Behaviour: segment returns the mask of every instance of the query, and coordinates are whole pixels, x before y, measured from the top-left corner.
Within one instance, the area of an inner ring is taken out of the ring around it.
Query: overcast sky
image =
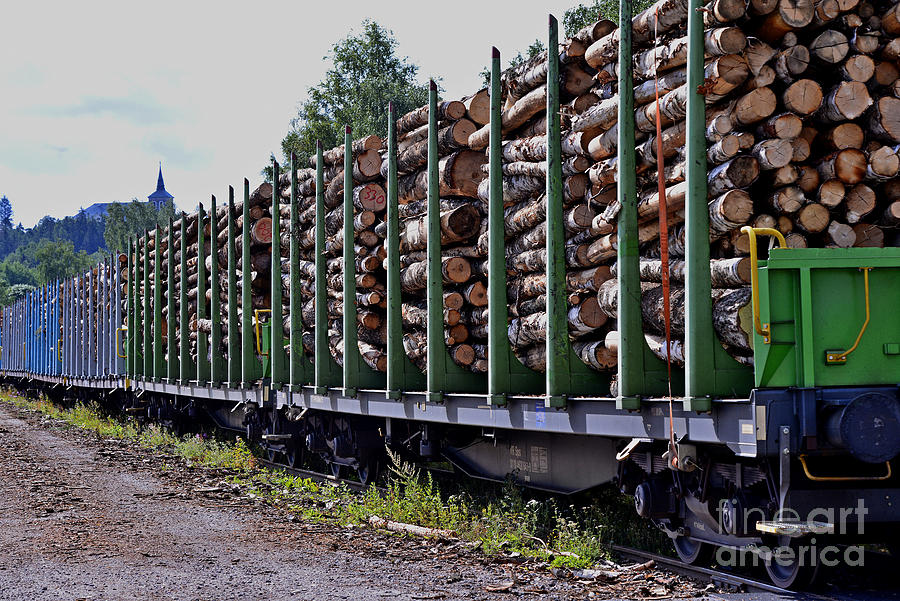
[[[507,59],[537,38],[546,39],[546,15],[551,11],[559,18],[576,0],[503,2],[460,0],[452,2],[360,2],[218,3],[183,0],[176,2],[8,2],[3,11],[3,50],[0,54],[0,192],[11,199],[15,221],[30,227],[45,215],[61,218],[95,202],[142,200],[155,190],[158,161],[162,161],[166,186],[180,209],[190,209],[247,177],[254,183],[271,152],[279,155],[280,141],[308,88],[320,81],[331,62],[323,59],[332,44],[369,17],[394,32],[401,53],[420,66],[420,77],[442,76],[447,98],[459,98],[478,89],[480,69],[489,62],[491,45],[496,45]]]

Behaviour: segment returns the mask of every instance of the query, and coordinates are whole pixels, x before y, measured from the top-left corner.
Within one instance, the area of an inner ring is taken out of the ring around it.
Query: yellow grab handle
[[[892,470],[890,461],[885,461],[885,473],[882,475],[860,476],[822,476],[812,474],[807,464],[807,455],[803,454],[799,454],[798,456],[805,475],[809,480],[819,482],[839,482],[862,481],[878,481],[889,480],[892,476]]]
[[[752,307],[755,330],[763,339],[764,343],[771,344],[771,336],[770,323],[762,324],[760,320],[759,306],[758,273],[758,256],[756,235],[762,235],[773,236],[778,240],[780,248],[787,248],[786,242],[784,237],[780,231],[770,228],[755,228],[748,226],[741,227],[741,233],[747,234],[749,239],[751,266]]]
[[[265,313],[271,313],[271,309],[256,309],[254,312],[255,322],[255,326],[254,324],[255,331],[257,354],[261,356],[268,356],[268,353],[263,353],[261,347],[260,320],[260,314]]]
[[[826,364],[844,364],[847,360],[847,356],[856,350],[867,327],[870,320],[870,305],[869,282],[869,272],[874,268],[868,267],[862,267],[859,269],[863,272],[864,280],[865,318],[865,320],[853,345],[845,351],[836,351],[830,350],[826,351]]]
[[[128,326],[122,326],[116,329],[115,340],[117,356],[120,358],[127,358],[127,348],[125,354],[121,354],[119,351],[120,347],[119,340],[119,332],[128,330]]]

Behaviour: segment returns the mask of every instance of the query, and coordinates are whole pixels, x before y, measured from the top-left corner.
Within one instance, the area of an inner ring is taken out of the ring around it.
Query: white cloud
[[[476,2],[434,3],[349,0],[341,3],[267,2],[232,4],[190,1],[145,3],[101,2],[16,3],[4,8],[4,54],[0,65],[0,191],[12,200],[15,220],[29,226],[46,214],[61,218],[95,202],[144,198],[155,189],[157,164],[161,159],[167,186],[181,208],[190,209],[213,193],[222,198],[229,184],[238,185],[245,176],[255,182],[271,152],[275,152],[308,87],[318,82],[330,65],[324,59],[332,44],[369,17],[394,32],[399,44],[398,51],[420,66],[420,77],[441,76],[447,97],[460,97],[479,88],[479,70],[488,63],[492,44],[510,57],[537,38],[546,38],[546,12],[561,13],[576,2]]]

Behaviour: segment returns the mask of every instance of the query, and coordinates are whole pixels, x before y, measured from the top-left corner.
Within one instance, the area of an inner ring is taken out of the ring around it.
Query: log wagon
[[[212,419],[259,442],[270,456],[292,464],[311,453],[337,474],[350,470],[364,483],[376,475],[386,445],[423,460],[440,456],[473,478],[514,479],[538,489],[568,494],[613,481],[634,500],[636,512],[666,531],[684,562],[708,561],[714,550],[745,550],[763,562],[775,584],[805,587],[820,566],[801,550],[851,541],[889,541],[898,534],[900,486],[891,468],[900,450],[900,251],[894,229],[900,221],[900,37],[900,4],[847,0],[661,1],[638,15],[622,0],[619,25],[601,19],[560,45],[556,20],[550,19],[547,52],[502,74],[498,50],[493,49],[491,86],[459,101],[439,101],[432,83],[429,104],[402,116],[389,107],[387,140],[346,130],[343,146],[318,152],[308,165],[275,166],[272,180],[234,194],[142,236],[86,273],[38,289],[2,311],[2,378],[59,397],[102,395],[125,410],[165,421]]]

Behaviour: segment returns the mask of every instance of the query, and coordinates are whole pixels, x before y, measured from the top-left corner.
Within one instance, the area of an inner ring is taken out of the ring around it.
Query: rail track
[[[613,545],[612,550],[622,556],[639,561],[646,561],[653,560],[659,567],[684,576],[706,580],[722,588],[736,592],[747,592],[772,593],[781,595],[796,596],[795,592],[780,588],[764,581],[719,570],[688,564],[674,558],[624,546]],[[814,598],[826,598],[817,596]]]

